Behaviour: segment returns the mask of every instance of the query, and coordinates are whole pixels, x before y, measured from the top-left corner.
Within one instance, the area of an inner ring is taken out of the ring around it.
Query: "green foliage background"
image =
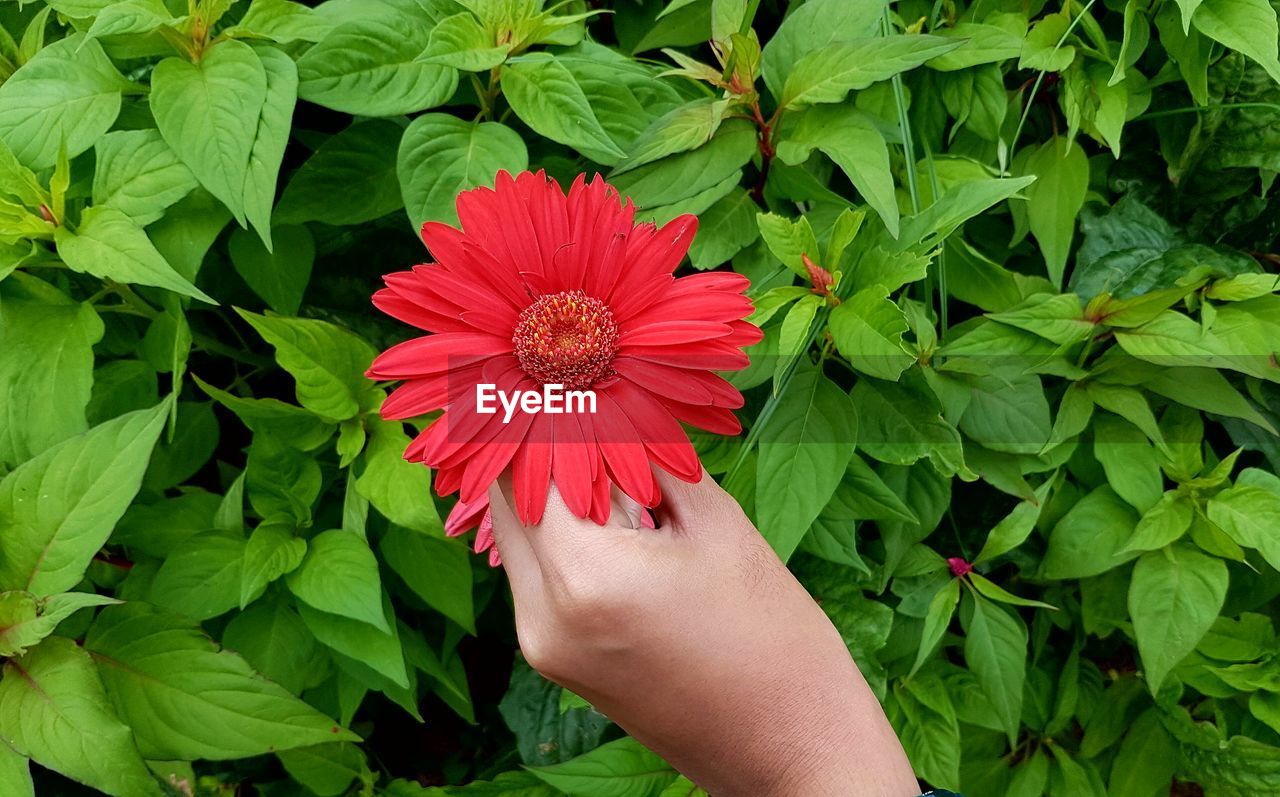
[[[651,219],[701,214],[688,269],[731,268],[749,276],[766,338],[735,382],[747,395],[742,438],[696,437],[702,457],[820,600],[883,702],[923,780],[984,795],[1255,795],[1280,793],[1280,477],[1279,255],[1280,94],[1276,10],[1264,0],[899,0],[623,0],[543,6],[540,0],[52,0],[2,3],[0,14],[0,794],[23,795],[522,795],[690,795],[697,790],[598,714],[519,662],[503,576],[443,533],[427,470],[400,460],[410,431],[375,414],[386,391],[361,376],[375,351],[409,333],[368,306],[379,276],[424,258],[414,230],[425,219],[454,221],[453,196],[505,169],[543,168],[564,182],[600,170]],[[837,275],[833,291],[811,292],[802,254]]]

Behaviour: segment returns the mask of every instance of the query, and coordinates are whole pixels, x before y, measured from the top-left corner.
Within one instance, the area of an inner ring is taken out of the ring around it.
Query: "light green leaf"
[[[410,441],[399,422],[376,421],[372,424],[369,444],[363,456],[363,468],[355,484],[356,490],[393,523],[420,532],[438,535],[442,533],[443,527],[431,497],[430,470],[423,464],[404,461],[403,454]]]
[[[292,528],[285,524],[264,522],[254,529],[244,549],[244,560],[239,588],[239,605],[242,609],[262,593],[268,584],[293,571],[301,564],[308,550],[307,541],[294,536]]]
[[[195,177],[155,130],[126,130],[112,132],[102,137],[95,146],[96,162],[93,184],[93,200],[95,205],[113,207],[128,216],[140,226],[145,226],[159,219],[167,208],[191,192],[198,185]]]
[[[280,752],[277,756],[289,775],[319,797],[339,797],[347,792],[352,783],[358,779],[363,783],[372,784],[375,777],[370,771],[363,751],[356,745],[344,742],[319,745]]]
[[[784,82],[801,59],[818,48],[837,42],[861,39],[875,35],[879,28],[885,3],[881,0],[811,0],[791,9],[776,32],[767,42],[762,52],[762,71],[765,82],[774,97],[781,96]]]
[[[532,773],[545,782],[569,794],[590,794],[599,797],[636,797],[659,792],[679,775],[660,758],[629,737],[606,744],[568,761],[550,766],[528,768]]]
[[[942,417],[941,407],[931,394],[893,382],[864,378],[857,381],[851,394],[859,420],[859,444],[862,451],[883,462],[908,466],[927,456],[940,473],[952,474],[965,469],[962,445],[958,431]]]
[[[31,300],[15,294],[0,294],[0,408],[0,462],[21,463],[59,442],[86,429],[86,409],[94,380],[92,348],[103,336],[103,323],[88,304]]]
[[[106,6],[96,16],[87,33],[88,38],[150,33],[165,24],[177,21],[165,6],[163,0],[121,0]]]
[[[784,162],[795,165],[804,164],[813,149],[819,149],[837,164],[870,205],[882,218],[891,235],[897,237],[899,229],[899,215],[887,145],[883,136],[870,116],[848,106],[820,106],[805,110],[799,117],[799,121],[778,143],[778,155]]]
[[[793,220],[771,213],[758,213],[755,218],[763,240],[773,255],[791,270],[803,278],[808,279],[807,269],[801,257],[807,255],[816,262],[820,257],[820,248],[808,218],[803,216]]]
[[[1123,546],[1130,537],[1138,519],[1136,513],[1108,487],[1104,486],[1094,490],[1075,503],[1050,531],[1048,549],[1041,565],[1044,577],[1052,579],[1084,578],[1100,574],[1136,557],[1136,552],[1123,552]]]
[[[320,42],[332,29],[335,25],[315,10],[293,0],[252,0],[246,12],[238,24],[229,29],[226,34],[239,37],[262,37],[282,43],[297,41]]]
[[[1191,525],[1193,518],[1193,505],[1185,494],[1175,491],[1164,492],[1158,502],[1144,513],[1135,528],[1132,536],[1123,547],[1122,552],[1156,550],[1173,542],[1183,535]]]
[[[1047,15],[1035,23],[1025,37],[1018,65],[1018,69],[1032,69],[1044,72],[1061,72],[1067,69],[1075,59],[1076,49],[1072,44],[1060,44],[1071,25],[1071,15],[1064,11]]]
[[[925,251],[939,244],[954,232],[960,225],[994,205],[1007,199],[1034,182],[1034,175],[1012,178],[965,181],[946,189],[942,197],[919,213],[903,221],[896,246],[898,252],[909,248],[915,251]]]
[[[427,47],[416,60],[424,63],[441,65],[464,71],[481,72],[499,66],[505,61],[510,50],[510,45],[496,45],[493,38],[470,12],[463,12],[444,18],[432,29]]]
[[[385,8],[374,14],[354,19],[338,26],[298,60],[299,97],[335,110],[362,116],[392,116],[420,111],[442,104],[452,96],[458,85],[457,71],[447,66],[414,62],[429,43],[432,26],[404,5],[388,14]]]
[[[311,539],[304,559],[299,567],[286,577],[290,591],[302,601],[314,609],[367,623],[384,632],[391,632],[382,604],[382,590],[377,561],[365,540],[353,532],[341,529],[334,529],[322,533]]]
[[[193,379],[206,393],[233,412],[251,431],[267,434],[272,433],[277,434],[299,449],[306,451],[314,449],[322,444],[332,435],[333,427],[329,422],[304,409],[272,398],[256,399],[238,397],[209,385],[197,376]]]
[[[249,45],[233,40],[213,45],[196,65],[179,57],[166,58],[157,65],[152,75],[150,105],[160,132],[168,144],[204,187],[230,209],[242,224],[246,217],[245,186],[249,178],[250,159],[256,136],[247,133],[256,130],[268,95],[268,76],[262,60]]]
[[[310,278],[315,255],[315,244],[307,227],[299,226],[278,227],[274,232],[274,252],[267,250],[258,237],[241,230],[234,230],[227,244],[233,266],[249,286],[275,311],[287,315],[296,315]]]
[[[0,744],[0,787],[5,793],[14,797],[35,797],[34,785],[30,771],[29,760],[24,756],[16,752],[6,744]]]
[[[359,741],[357,737],[276,684],[256,674],[239,655],[222,650],[193,624],[144,604],[130,604],[103,611],[88,633],[84,645],[97,661],[106,691],[120,716],[132,727],[145,757],[163,760],[229,760],[332,741]]]
[[[22,164],[35,170],[54,166],[61,148],[65,148],[66,157],[73,158],[93,146],[111,127],[120,111],[122,90],[129,85],[112,64],[98,43],[76,34],[44,47],[0,86],[0,137]]]
[[[25,590],[40,596],[56,594],[76,586],[138,490],[153,447],[167,418],[169,406],[165,401],[155,408],[126,414],[58,444],[19,466],[0,481],[0,588]]]
[[[941,37],[955,39],[963,42],[962,46],[955,50],[929,60],[926,66],[941,71],[956,71],[979,65],[1007,61],[1020,56],[1023,46],[1023,38],[1016,33],[998,25],[973,22],[960,22],[951,27],[937,29],[934,34]]]
[[[1161,498],[1163,491],[1163,475],[1160,468],[1160,456],[1137,427],[1121,418],[1108,414],[1099,414],[1094,420],[1094,455],[1102,465],[1112,489],[1141,513],[1149,511]]]
[[[1249,548],[1255,548],[1272,567],[1280,569],[1280,541],[1275,532],[1280,526],[1280,495],[1263,487],[1250,484],[1241,484],[1221,492],[1211,498],[1206,507],[1206,513],[1209,519],[1229,535],[1236,543]]]
[[[967,625],[964,649],[966,662],[978,681],[1011,744],[1017,737],[1022,712],[1023,686],[1026,678],[1027,632],[1021,620],[1005,610],[981,600],[974,599],[972,613]]]
[[[908,678],[914,675],[931,656],[946,633],[960,598],[960,581],[951,577],[934,595],[930,601],[925,617],[920,645]]]
[[[849,397],[816,368],[800,363],[759,440],[757,518],[763,535],[785,562],[833,494],[852,455],[857,434],[857,417]]]
[[[243,567],[246,557],[246,540],[241,532],[209,531],[189,537],[166,557],[153,578],[147,598],[149,602],[174,611],[198,621],[204,621],[223,614],[238,606]]]
[[[277,362],[295,378],[299,402],[305,407],[325,419],[335,422],[353,417],[363,408],[369,407],[377,391],[364,375],[376,352],[363,340],[347,330],[325,321],[270,315],[260,315],[237,309],[240,315],[247,321],[275,348]]]
[[[1056,610],[1056,608],[1050,604],[1017,596],[985,577],[975,572],[969,572],[968,577],[970,582],[979,594],[993,600],[1011,605]]]
[[[423,601],[471,633],[475,634],[475,611],[472,594],[471,554],[465,544],[398,527],[393,527],[382,539],[379,548],[385,561]]]
[[[1035,490],[1034,498],[1029,498],[1019,503],[992,528],[982,548],[974,559],[974,563],[980,563],[993,559],[1018,547],[1029,537],[1044,508],[1053,480],[1049,478]]]
[[[1223,605],[1228,585],[1228,572],[1225,563],[1188,546],[1175,545],[1169,548],[1144,554],[1135,565],[1129,592],[1128,606],[1147,683],[1152,694],[1156,694],[1171,669],[1193,650],[1212,625]]]
[[[87,208],[76,231],[60,226],[54,233],[59,256],[72,270],[122,282],[154,286],[215,304],[215,300],[197,288],[170,266],[155,248],[140,226],[119,210],[108,206]]]
[[[322,644],[336,652],[364,666],[402,688],[408,688],[410,681],[396,623],[391,623],[391,633],[384,632],[365,622],[316,610],[301,602],[297,609],[307,627]],[[384,615],[393,616],[388,597],[383,594]]]
[[[908,328],[903,311],[888,298],[888,291],[881,286],[874,286],[861,290],[840,304],[831,312],[829,327],[837,347],[855,369],[880,379],[895,380],[912,362],[912,358],[906,351],[901,338]]]
[[[586,96],[569,70],[552,56],[545,54],[523,56],[507,64],[502,73],[502,91],[517,116],[539,134],[555,142],[575,148],[591,159],[609,165],[626,154],[615,145],[601,126],[591,109]]]
[[[873,84],[914,68],[933,58],[960,47],[962,42],[926,35],[895,35],[889,37],[864,39],[830,44],[810,52],[801,58],[787,77],[780,101],[782,107],[799,107],[810,104],[840,102],[850,91],[864,89]]]
[[[411,224],[416,231],[427,220],[457,223],[455,199],[461,191],[483,185],[491,186],[497,172],[503,169],[513,174],[527,169],[528,155],[524,142],[514,130],[496,122],[470,123],[448,114],[424,114],[413,121],[405,131],[398,153],[397,170],[404,203]]]
[[[1191,19],[1193,25],[1201,32],[1231,49],[1238,50],[1261,65],[1275,81],[1280,82],[1280,62],[1277,57],[1277,42],[1280,37],[1280,26],[1275,9],[1265,0],[1203,0]],[[1187,14],[1184,6],[1184,25]]]
[[[83,608],[119,603],[113,598],[96,594],[74,592],[57,594],[41,600],[26,592],[14,591],[0,593],[0,657],[22,656],[26,650],[51,634],[61,621]]]
[[[297,70],[292,59],[274,47],[260,46],[255,49],[266,74],[266,95],[258,117],[243,188],[244,215],[269,249],[272,249],[271,230],[272,205],[275,199],[278,176],[288,139],[297,98],[298,84]]]
[[[159,797],[161,790],[145,766],[129,730],[111,708],[89,654],[70,639],[52,636],[23,657],[6,661],[0,686],[0,739],[41,765],[115,797]]]
[[[1031,155],[1026,164],[1026,170],[1038,179],[1027,188],[1027,209],[1029,224],[1043,255],[1050,280],[1056,285],[1061,285],[1067,259],[1069,254],[1077,215],[1083,205],[1089,178],[1089,163],[1084,151],[1073,141],[1055,138],[1046,142]]]
[[[612,174],[619,174],[676,153],[696,149],[710,141],[720,126],[728,106],[726,101],[712,98],[700,98],[674,108],[648,125],[638,136]]]

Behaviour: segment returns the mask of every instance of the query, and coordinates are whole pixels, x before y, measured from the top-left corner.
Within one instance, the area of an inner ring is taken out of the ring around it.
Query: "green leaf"
[[[16,468],[0,482],[0,588],[25,590],[44,597],[75,587],[139,489],[153,447],[167,418],[169,406],[165,401],[155,408],[126,414],[54,446]]]
[[[268,584],[293,571],[301,564],[308,550],[306,541],[294,536],[292,528],[285,524],[264,522],[255,528],[244,548],[244,560],[239,587],[239,605],[242,609],[264,591]]]
[[[1056,610],[1054,606],[1043,602],[1022,598],[1011,593],[985,577],[975,572],[971,572],[968,577],[970,582],[978,593],[992,600],[1011,605]]]
[[[895,380],[914,360],[906,351],[902,338],[908,327],[903,311],[888,297],[888,292],[883,286],[874,286],[861,290],[840,304],[830,314],[829,328],[837,348],[856,370],[881,379]]]
[[[274,433],[303,451],[315,449],[331,437],[333,427],[329,422],[304,409],[272,398],[256,399],[238,397],[209,385],[197,376],[193,379],[206,393],[233,412],[252,431],[265,434]]]
[[[1041,566],[1044,577],[1052,579],[1084,578],[1100,574],[1136,557],[1136,552],[1124,552],[1123,547],[1131,535],[1137,521],[1136,512],[1108,487],[1104,486],[1094,490],[1075,503],[1056,524],[1049,535],[1049,544]]]
[[[499,704],[500,715],[516,737],[516,748],[522,762],[530,767],[561,764],[597,747],[610,722],[591,707],[561,710],[560,703],[564,690],[532,670],[523,659],[517,659],[514,664],[508,689]]]
[[[819,258],[820,247],[807,217],[802,216],[795,220],[788,219],[773,213],[757,213],[756,222],[763,240],[773,255],[791,270],[804,279],[808,279],[807,267],[803,263],[802,256],[807,255],[816,262]]]
[[[219,616],[238,606],[243,567],[246,560],[246,542],[243,534],[235,532],[210,531],[191,536],[167,556],[153,578],[147,600],[152,603],[200,621]]]
[[[912,677],[931,656],[943,638],[949,626],[960,598],[960,583],[958,579],[951,578],[932,596],[925,617],[920,645],[912,667],[908,674],[908,678]]]
[[[1280,82],[1280,62],[1277,58],[1277,41],[1280,37],[1280,26],[1277,22],[1276,12],[1266,0],[1203,0],[1190,21],[1201,32],[1231,49],[1239,51],[1260,64],[1275,81]]]
[[[513,174],[527,169],[528,155],[523,140],[512,129],[495,122],[470,123],[446,114],[424,114],[414,120],[406,130],[401,141],[397,161],[397,170],[404,203],[411,224],[416,231],[426,220],[457,223],[455,199],[461,191],[483,185],[491,186],[497,172],[503,169]]]
[[[358,779],[363,783],[372,784],[375,776],[370,772],[365,755],[359,747],[349,743],[332,743],[279,752],[277,756],[286,770],[293,778],[319,797],[339,797],[347,792],[349,786]]]
[[[1016,454],[1036,454],[1046,445],[1052,432],[1050,412],[1040,379],[1034,375],[1027,375],[1008,380],[992,377],[977,377],[972,380],[971,400],[959,423],[960,430],[991,450]]]
[[[896,246],[898,252],[910,248],[916,251],[923,251],[938,245],[961,225],[999,202],[1004,201],[1035,181],[1034,175],[1013,178],[966,181],[946,189],[941,198],[917,214],[903,221]]]
[[[895,691],[901,716],[897,726],[901,740],[915,771],[924,779],[943,788],[959,788],[959,771],[961,755],[961,738],[953,702],[942,680],[935,674],[922,674],[904,682]]]
[[[209,48],[197,64],[175,56],[161,61],[153,71],[150,104],[161,135],[201,184],[230,210],[243,225],[246,217],[245,187],[250,174],[250,158],[257,137],[246,133],[257,129],[268,95],[268,75],[261,58],[249,45],[233,40],[219,43]]]
[[[780,106],[793,108],[811,104],[841,102],[850,91],[864,89],[875,83],[919,66],[930,59],[959,48],[962,42],[926,35],[896,35],[888,37],[837,42],[812,51],[800,58],[786,78],[780,101]]]
[[[96,164],[93,182],[93,201],[96,206],[110,206],[122,212],[140,226],[145,226],[159,219],[166,209],[191,192],[198,185],[195,178],[156,130],[124,130],[106,134],[95,144]]]
[[[1107,793],[1121,797],[1160,797],[1168,791],[1179,762],[1178,744],[1165,729],[1160,721],[1160,709],[1150,708],[1140,716],[1126,735],[1113,763]]]
[[[54,166],[63,147],[67,158],[73,158],[93,146],[111,127],[120,111],[122,90],[129,85],[112,64],[98,43],[77,33],[45,47],[0,85],[0,138],[23,165],[36,170]]]
[[[314,609],[364,622],[388,633],[390,629],[382,604],[382,590],[377,561],[365,540],[353,532],[341,529],[334,529],[322,533],[311,539],[306,555],[299,567],[287,576],[288,589],[300,600]]]
[[[1056,285],[1061,285],[1066,263],[1070,250],[1077,215],[1083,205],[1089,178],[1089,163],[1084,151],[1073,141],[1055,138],[1046,142],[1030,156],[1025,167],[1027,171],[1038,179],[1026,189],[1029,224],[1043,255],[1050,280]]]
[[[1049,14],[1035,23],[1026,35],[1018,63],[1018,69],[1032,69],[1044,72],[1061,72],[1067,69],[1075,59],[1076,49],[1073,45],[1061,43],[1071,26],[1071,16],[1064,10],[1058,13]]]
[[[1049,479],[1036,489],[1034,496],[1019,503],[991,529],[983,546],[974,560],[976,564],[993,559],[1017,548],[1029,537],[1039,519],[1054,480]]]
[[[1223,605],[1228,585],[1228,572],[1225,563],[1188,546],[1175,545],[1160,551],[1145,553],[1135,565],[1129,592],[1128,606],[1147,684],[1152,694],[1156,694],[1171,669],[1193,650],[1212,625]]]
[[[355,225],[382,217],[404,206],[396,174],[396,157],[403,130],[400,124],[390,120],[373,119],[358,121],[323,142],[292,176],[276,208],[274,219],[277,224],[298,224],[315,220],[330,225]]]
[[[238,309],[238,313],[256,329],[275,349],[277,362],[296,379],[298,401],[305,407],[325,419],[335,422],[353,417],[363,408],[370,407],[376,388],[363,376],[376,352],[363,340],[347,330],[325,321],[270,315],[260,315]]]
[[[1206,507],[1207,516],[1237,543],[1248,548],[1255,548],[1272,567],[1280,569],[1280,541],[1274,531],[1280,526],[1280,495],[1259,486],[1251,485],[1238,485],[1221,492],[1211,498]]]
[[[1194,507],[1186,495],[1176,491],[1164,492],[1158,502],[1148,509],[1139,520],[1132,536],[1124,546],[1122,552],[1156,550],[1176,541],[1190,528],[1193,518]]]
[[[35,797],[34,784],[32,780],[28,759],[5,744],[0,746],[0,788],[13,797]]]
[[[736,188],[720,199],[701,215],[697,234],[689,250],[690,261],[695,268],[702,270],[713,268],[727,262],[760,236],[756,221],[757,207],[749,194],[741,188]]]
[[[785,394],[760,437],[758,469],[757,519],[762,533],[784,561],[789,558],[812,523],[833,494],[852,455],[857,434],[857,417],[848,396],[816,368],[803,364],[794,373]]]
[[[975,599],[967,626],[964,649],[966,662],[978,681],[1011,744],[1015,742],[1021,722],[1023,689],[1026,676],[1027,632],[1023,623],[1012,614],[994,605]]]
[[[837,42],[861,39],[874,35],[879,30],[884,4],[881,0],[811,0],[790,10],[776,32],[765,45],[762,55],[762,71],[765,82],[774,97],[781,96],[784,82],[801,59],[818,48]]]
[[[313,609],[303,602],[296,607],[306,626],[322,644],[339,654],[364,666],[402,688],[408,688],[410,680],[397,627],[393,622],[389,634],[365,622]],[[383,598],[384,616],[393,617],[389,599],[384,593]]]
[[[1145,513],[1158,503],[1164,491],[1159,455],[1139,429],[1131,423],[1110,414],[1099,414],[1094,420],[1094,455],[1102,465],[1112,489],[1141,513]]]
[[[240,655],[256,670],[294,694],[299,694],[329,674],[330,668],[327,654],[298,615],[281,596],[271,600],[264,600],[235,615],[227,625],[222,636],[223,647]]]
[[[384,560],[404,581],[418,597],[472,634],[476,633],[472,588],[471,556],[465,544],[393,526],[380,543],[379,549]]]
[[[696,149],[711,140],[723,121],[727,107],[726,101],[712,98],[700,98],[674,108],[655,120],[639,134],[613,173],[619,174],[676,153]]]
[[[65,227],[56,228],[55,239],[59,255],[72,270],[122,282],[160,287],[187,296],[198,298],[211,304],[218,304],[215,300],[196,287],[166,262],[139,226],[121,211],[108,206],[87,208],[78,227],[74,232]]]
[[[799,121],[784,136],[777,146],[778,156],[786,163],[798,165],[806,161],[814,148],[819,149],[836,163],[871,207],[879,214],[892,236],[897,237],[899,229],[899,214],[886,141],[871,116],[848,106],[821,106],[807,109],[799,115]]]
[[[86,409],[94,380],[92,347],[103,337],[103,323],[89,305],[66,301],[32,301],[14,295],[0,294],[0,395],[4,408],[0,415],[0,461],[18,465],[55,444],[86,429]]]
[[[90,656],[70,639],[51,637],[23,657],[6,661],[0,687],[0,737],[22,755],[28,756],[40,765],[116,797],[160,796],[161,790],[145,766],[129,730],[111,708]]]
[[[444,103],[452,96],[458,85],[458,73],[450,67],[414,61],[428,45],[432,28],[408,5],[393,9],[383,8],[377,13],[344,22],[298,59],[299,97],[344,113],[363,116],[392,116],[424,110]]]
[[[929,60],[927,64],[930,68],[941,71],[956,71],[983,64],[1003,62],[1020,56],[1023,48],[1023,38],[1019,34],[998,25],[975,22],[958,22],[952,27],[936,29],[933,33],[939,37],[956,39],[964,43],[958,49]]]
[[[942,417],[941,407],[933,395],[900,383],[864,378],[857,381],[851,394],[859,420],[858,441],[862,451],[882,462],[903,465],[912,464],[927,456],[941,473],[952,474],[964,468],[963,449],[958,431]]]
[[[416,60],[424,63],[441,65],[464,71],[481,72],[501,65],[506,59],[510,50],[510,45],[496,45],[493,38],[470,12],[463,12],[444,18],[432,29],[427,47]]]
[[[250,448],[245,471],[247,493],[252,507],[263,518],[281,519],[290,518],[299,526],[311,525],[312,517],[311,509],[322,488],[322,472],[314,458],[295,449],[271,434],[257,434]]]
[[[1014,307],[987,316],[998,322],[1031,332],[1055,343],[1066,345],[1077,343],[1090,337],[1095,328],[1095,323],[1084,318],[1083,308],[1078,297],[1073,294],[1059,294],[1037,293]]]
[[[208,192],[202,188],[198,188],[185,198],[169,208],[163,218],[149,226],[147,232],[156,249],[175,270],[189,280],[195,279],[212,244],[232,217],[231,213]]]
[[[732,190],[740,181],[742,167],[758,152],[754,125],[742,119],[729,119],[722,124],[709,143],[694,150],[678,153],[611,178],[612,183],[622,195],[631,197],[638,208],[645,209],[667,206],[705,196],[707,202],[696,208],[679,208],[666,215],[667,220],[683,212],[701,212]]]
[[[297,41],[320,42],[335,25],[312,8],[290,0],[252,0],[240,23],[227,30],[228,35],[244,37],[262,37],[282,43]]]
[[[278,49],[262,46],[255,49],[266,74],[266,94],[258,118],[243,188],[244,213],[252,227],[256,230],[268,249],[272,249],[271,217],[279,173],[288,139],[298,92],[298,75],[293,60]]]
[[[103,611],[90,630],[84,645],[98,663],[106,690],[120,716],[132,727],[145,757],[163,760],[228,760],[332,741],[358,741],[358,737],[254,671],[239,655],[221,649],[194,625],[144,604],[132,604]]]
[[[110,597],[88,593],[73,592],[57,594],[41,600],[26,592],[14,591],[0,593],[0,657],[11,657],[24,655],[26,649],[36,644],[54,632],[59,623],[83,608],[112,604],[120,602]]]
[[[612,163],[626,154],[613,143],[596,118],[583,91],[567,68],[546,53],[524,56],[508,63],[502,73],[502,91],[517,116],[539,134],[555,142],[575,148],[591,159],[606,164]]]
[[[86,35],[90,38],[150,33],[165,24],[176,21],[161,0],[121,0],[115,3],[105,6],[95,18]]]
[[[569,794],[591,794],[600,797],[638,797],[659,792],[679,775],[660,758],[631,738],[627,737],[603,745],[572,760],[546,767],[532,767],[528,770],[548,784]]]
[[[274,252],[267,250],[258,238],[242,230],[234,230],[228,242],[228,248],[233,266],[249,286],[275,311],[287,315],[296,314],[309,281],[315,256],[315,244],[307,227],[299,226],[277,227],[274,232]]]

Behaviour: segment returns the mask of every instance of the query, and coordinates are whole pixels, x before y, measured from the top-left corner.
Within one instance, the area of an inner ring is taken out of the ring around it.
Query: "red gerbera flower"
[[[399,343],[380,355],[366,373],[373,379],[404,381],[382,405],[381,416],[392,421],[445,410],[407,449],[405,457],[437,469],[435,488],[443,496],[460,490],[460,499],[445,525],[452,536],[479,525],[476,548],[498,563],[488,516],[487,487],[510,467],[517,513],[524,523],[539,522],[552,481],[574,514],[604,523],[609,517],[611,484],[645,507],[656,507],[661,497],[649,463],[691,483],[700,479],[701,465],[679,421],[716,433],[737,434],[741,428],[732,411],[742,405],[740,392],[711,371],[743,369],[749,361],[741,349],[760,340],[760,330],[743,320],[752,310],[744,276],[713,272],[673,278],[696,232],[697,218],[685,214],[663,226],[634,223],[634,207],[598,176],[588,184],[581,175],[566,194],[545,173],[497,174],[495,188],[464,191],[456,201],[462,230],[437,222],[424,223],[421,236],[436,262],[385,276],[386,287],[373,295],[374,304],[389,315],[434,334]],[[546,385],[595,392],[595,411],[553,413],[520,406],[512,414],[476,399],[478,385],[511,397]]]

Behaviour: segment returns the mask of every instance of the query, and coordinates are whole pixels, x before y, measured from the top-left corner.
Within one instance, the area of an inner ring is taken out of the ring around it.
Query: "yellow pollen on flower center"
[[[611,363],[617,348],[618,330],[611,310],[601,301],[578,289],[540,297],[521,313],[513,334],[514,351],[521,368],[530,377],[544,384],[560,384],[570,389],[583,389],[612,374]]]

